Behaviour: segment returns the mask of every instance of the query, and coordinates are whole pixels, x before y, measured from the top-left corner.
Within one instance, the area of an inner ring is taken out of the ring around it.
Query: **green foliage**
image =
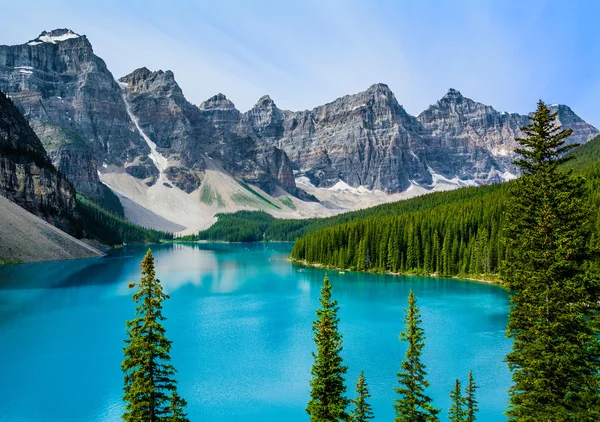
[[[320,299],[321,306],[316,312],[317,318],[313,323],[314,341],[317,347],[317,353],[312,353],[314,361],[311,371],[312,377],[310,381],[311,393],[306,411],[310,416],[310,422],[328,422],[345,421],[349,418],[346,409],[350,401],[345,396],[346,388],[344,382],[344,375],[347,371],[347,367],[343,365],[341,354],[342,348],[342,336],[338,330],[339,319],[337,315],[339,308],[336,301],[331,299],[331,291],[332,287],[327,277],[325,277]]]
[[[523,176],[512,185],[503,229],[507,255],[501,276],[511,291],[511,306],[506,335],[513,340],[513,351],[507,355],[508,365],[512,372],[514,384],[510,390],[509,421],[588,421],[600,419],[600,357],[599,320],[600,277],[590,268],[592,227],[587,191],[584,180],[566,171],[559,170],[559,166],[572,158],[563,156],[571,147],[566,145],[564,140],[572,132],[555,125],[556,113],[551,113],[544,103],[540,102],[530,124],[523,128],[527,138],[517,139],[522,147],[518,151],[521,157],[516,163],[523,169]]]
[[[357,220],[372,217],[383,217],[432,209],[442,205],[463,203],[505,189],[504,185],[491,185],[474,188],[468,188],[447,192],[436,192],[407,200],[382,205],[325,218],[299,219],[271,219],[264,231],[264,238],[256,240],[277,241],[293,241],[312,232]],[[221,214],[221,216],[229,216],[240,224],[251,224],[256,220],[263,221],[265,212],[261,211],[241,211],[230,214]],[[218,228],[222,224],[230,224],[226,218],[220,218],[218,222],[209,229]],[[223,235],[227,237],[227,230],[219,229]],[[203,237],[202,232],[195,237]],[[219,239],[212,240],[228,240],[224,238]]]
[[[465,409],[466,401],[462,394],[460,381],[456,378],[455,385],[450,394],[451,404],[451,408],[449,409],[448,416],[449,422],[463,422],[465,419],[466,413]]]
[[[1,255],[0,258],[0,266],[4,265],[17,264],[24,262],[22,260],[17,258],[11,259],[3,258]]]
[[[154,243],[164,240],[169,240],[173,238],[172,234],[144,228],[136,225],[104,209],[96,203],[78,195],[77,200],[78,208],[84,223],[84,229],[88,235],[107,245],[119,245],[125,243]]]
[[[350,422],[367,422],[374,418],[371,406],[367,401],[371,396],[369,392],[367,383],[364,376],[364,371],[361,371],[356,385],[356,397],[351,402],[354,406],[350,413]]]
[[[284,222],[276,219],[265,233],[265,238],[276,237],[272,234],[275,227],[286,225],[289,233],[309,232],[298,240],[292,252],[291,258],[313,264],[317,263],[329,267],[375,272],[386,272],[448,276],[463,276],[489,278],[497,277],[500,262],[506,257],[507,246],[501,242],[500,234],[505,222],[505,212],[511,188],[521,182],[514,181],[509,183],[431,194],[393,204],[388,204],[361,211],[358,215],[350,213],[306,225],[301,222]],[[571,162],[561,163],[560,172],[568,171],[570,167],[585,178],[587,190],[585,197],[593,228],[589,242],[592,247],[600,246],[600,136],[569,155],[577,158]],[[343,224],[336,224],[343,219],[351,219]],[[326,227],[314,230],[318,223]]]
[[[125,218],[124,211],[122,204],[117,196],[107,185],[101,184],[101,188],[103,192],[103,196],[101,201],[95,201],[100,207],[113,214],[119,217]]]
[[[281,196],[283,197],[278,198],[281,203],[289,208],[293,210],[295,210],[297,209],[290,197],[286,196]]]
[[[218,207],[223,207],[225,204],[220,193],[212,189],[212,187],[208,184],[203,184],[200,191],[200,201],[208,205],[211,205],[216,202]]]
[[[476,421],[476,414],[478,411],[478,403],[475,396],[476,389],[480,388],[476,384],[473,377],[472,371],[470,371],[469,374],[468,384],[465,388],[465,396],[464,400],[466,405],[465,422],[472,422]]]
[[[170,297],[163,292],[160,281],[155,278],[154,259],[150,248],[142,262],[142,277],[139,283],[132,283],[129,287],[139,287],[133,296],[133,301],[137,303],[135,318],[126,322],[127,336],[122,367],[124,374],[124,393],[125,411],[122,417],[128,422],[188,421],[184,412],[186,402],[177,394],[174,376],[176,371],[173,365],[169,364],[170,358],[171,342],[166,337],[166,331],[161,322],[166,319],[162,314],[162,302]]]
[[[272,222],[275,218],[265,212],[259,211],[242,211],[232,214],[217,214],[218,221],[208,229],[203,231],[196,235],[190,235],[179,238],[178,240],[187,241],[205,240],[214,241],[241,242],[254,242],[262,240],[266,229]]]
[[[400,340],[408,343],[405,358],[397,375],[399,386],[394,390],[401,396],[395,400],[394,408],[396,413],[395,422],[434,422],[439,420],[437,416],[440,410],[433,407],[432,399],[424,393],[429,384],[426,378],[426,367],[421,361],[422,350],[424,346],[425,334],[421,325],[420,311],[416,304],[416,297],[411,290],[408,300],[408,306],[404,320],[406,330],[400,333]]]
[[[372,217],[317,231],[297,240],[291,258],[332,267],[362,271],[425,274],[435,274],[439,276],[493,274],[497,272],[498,264],[505,254],[505,249],[498,241],[504,202],[500,196],[488,193],[464,202],[452,203],[386,217]]]
[[[263,202],[277,209],[282,209],[280,207],[253,189],[248,185],[240,180],[236,179],[239,184],[258,199]],[[239,194],[240,202],[242,197],[247,198],[245,201],[249,201],[250,203],[254,203],[257,201],[253,198],[250,198],[243,194]],[[239,203],[235,199],[236,194],[232,195],[232,199],[234,199],[234,202]]]

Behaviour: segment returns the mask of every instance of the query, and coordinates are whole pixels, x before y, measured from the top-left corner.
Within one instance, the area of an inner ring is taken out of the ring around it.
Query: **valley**
[[[408,115],[386,84],[374,84],[362,93],[348,95],[311,110],[297,112],[279,109],[271,97],[263,96],[248,112],[240,112],[224,94],[215,95],[198,106],[189,103],[171,71],[151,71],[143,67],[117,80],[100,57],[96,56],[88,38],[65,28],[46,32],[26,44],[0,47],[0,89],[7,94],[23,114],[43,144],[54,166],[71,182],[79,194],[104,205],[115,202],[116,193],[126,218],[141,226],[188,236],[206,229],[217,221],[216,214],[258,210],[286,220],[325,217],[438,191],[498,183],[518,177],[518,171],[512,164],[515,141],[528,116],[503,112],[469,99],[454,89],[417,116]],[[585,143],[600,132],[579,118],[567,105],[553,105],[560,123],[575,130],[568,142]]]

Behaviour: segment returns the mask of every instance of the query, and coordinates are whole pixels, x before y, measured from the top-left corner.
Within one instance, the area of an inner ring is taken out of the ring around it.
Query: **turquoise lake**
[[[311,328],[325,271],[292,264],[286,260],[292,244],[171,244],[152,246],[156,261],[157,275],[171,298],[164,303],[166,334],[172,341],[172,362],[178,370],[179,392],[188,402],[188,415],[192,421],[228,422],[233,421],[309,421],[305,409],[309,396],[309,383],[313,346]],[[139,279],[140,264],[147,247],[131,246],[110,251],[107,257],[85,260],[15,265],[0,268],[0,421],[16,422],[120,421],[123,378],[120,367],[126,320],[133,317],[135,307],[127,283]],[[406,347],[397,338],[403,327],[403,312],[410,289],[416,293],[427,338],[423,356],[431,386],[428,391],[442,411],[440,420],[446,420],[450,391],[456,378],[465,381],[471,369],[479,386],[480,421],[503,421],[511,375],[502,359],[511,348],[504,334],[509,303],[507,292],[496,286],[461,280],[329,272],[334,295],[340,306],[340,329],[344,338],[343,362],[349,367],[347,376],[348,396],[353,397],[357,374],[364,368],[377,421],[393,421],[396,377]]]

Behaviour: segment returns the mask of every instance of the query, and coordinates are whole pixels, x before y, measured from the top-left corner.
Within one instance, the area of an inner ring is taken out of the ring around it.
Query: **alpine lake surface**
[[[470,369],[480,387],[477,392],[480,421],[504,421],[510,374],[503,360],[511,345],[504,335],[509,303],[507,292],[498,286],[455,279],[393,276],[306,268],[287,261],[292,243],[236,244],[177,243],[151,246],[156,260],[156,272],[170,298],[163,304],[167,337],[173,341],[171,355],[180,394],[187,400],[190,421],[309,421],[305,409],[308,401],[313,345],[312,325],[324,276],[328,274],[333,286],[333,298],[339,302],[340,331],[343,335],[343,359],[348,368],[346,379],[348,397],[354,397],[354,385],[361,369],[365,371],[376,421],[393,421],[398,372],[406,347],[397,337],[402,329],[408,291],[414,290],[421,311],[426,340],[423,357],[431,384],[428,391],[445,422],[455,378],[465,383]],[[140,278],[140,264],[148,246],[129,246],[109,251],[105,258],[15,265],[0,267],[0,421],[19,422],[119,421],[122,413],[123,376],[121,369],[126,320],[134,317],[135,304],[127,284]]]

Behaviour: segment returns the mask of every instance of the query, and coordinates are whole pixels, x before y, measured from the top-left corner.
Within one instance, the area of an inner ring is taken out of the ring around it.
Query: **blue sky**
[[[600,128],[600,112],[597,106],[600,96],[600,1],[486,0],[413,0],[369,0],[189,1],[168,0],[156,1],[35,1],[21,0],[2,5],[0,25],[0,44],[20,44],[34,38],[43,30],[66,27],[88,36],[96,53],[103,58],[117,79],[142,65],[154,70],[172,70],[188,99],[197,104],[219,92],[226,94],[240,110],[247,111],[263,94],[269,94],[279,107],[292,110],[309,109],[344,95],[361,91],[378,82],[388,84],[407,111],[416,115],[443,96],[451,86],[472,99],[491,105],[500,111],[526,113],[534,109],[537,100],[566,104],[587,121]]]

